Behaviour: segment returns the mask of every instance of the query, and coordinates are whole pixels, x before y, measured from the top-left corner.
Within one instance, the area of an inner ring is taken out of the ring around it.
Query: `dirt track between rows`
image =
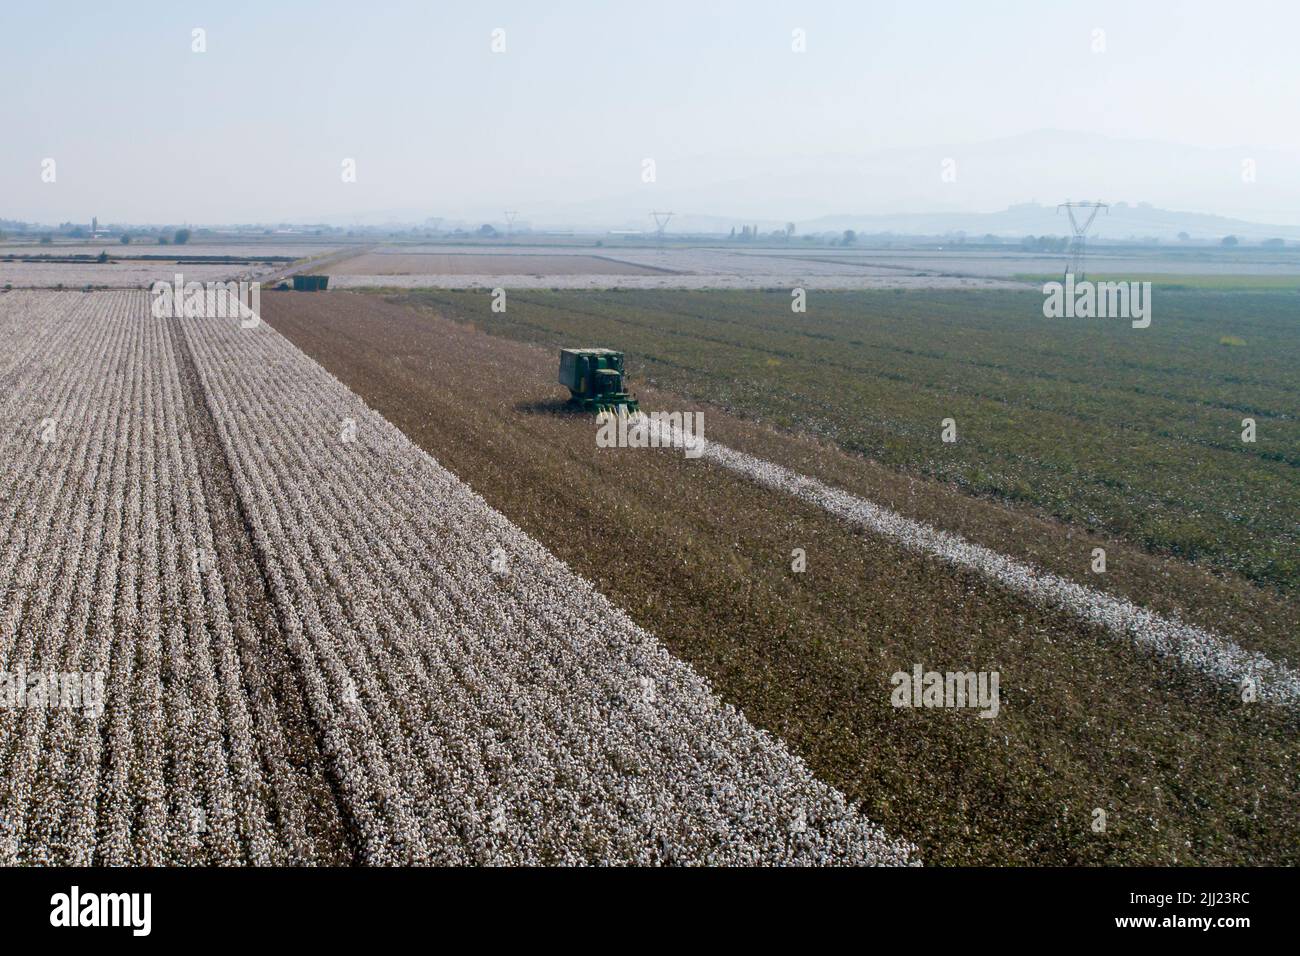
[[[1294,720],[1248,706],[1080,623],[850,528],[820,511],[671,450],[596,449],[592,423],[559,410],[552,354],[371,296],[267,294],[262,309],[270,322],[510,518],[610,596],[762,727],[784,738],[824,780],[840,788],[890,831],[917,842],[928,862],[1165,863],[1295,862]],[[1073,546],[1061,527],[959,498],[936,487],[891,476],[817,446],[707,410],[706,434],[1052,568],[1069,566]],[[1184,615],[1274,653],[1283,650],[1286,614],[1231,582],[1215,582],[1194,569],[1144,559],[1120,586],[1155,607],[1175,601]],[[919,662],[927,668],[1000,670],[1003,713],[987,722],[968,712],[897,710],[889,705],[889,675]],[[685,400],[637,385],[648,408],[693,408]],[[1110,829],[1102,836],[1091,829],[1094,807],[1106,808]],[[790,573],[793,548],[807,550],[808,572]]]
[[[221,572],[247,669],[258,671],[258,679],[249,681],[249,686],[269,686],[269,692],[255,695],[250,702],[268,750],[262,765],[269,778],[297,777],[306,796],[307,822],[301,837],[306,859],[323,864],[338,865],[358,862],[359,854],[351,843],[346,808],[329,773],[321,744],[305,707],[306,692],[289,654],[284,627],[269,594],[272,589],[234,484],[234,469],[221,444],[213,414],[204,394],[191,345],[182,336],[173,340],[187,424],[192,431],[199,462],[198,477],[201,482],[216,549],[211,558]]]

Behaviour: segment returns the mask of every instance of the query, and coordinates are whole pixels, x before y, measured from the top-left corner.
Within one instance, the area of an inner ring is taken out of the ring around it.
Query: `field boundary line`
[[[847,521],[888,538],[911,550],[935,557],[952,566],[974,571],[1039,604],[1060,609],[1223,683],[1244,689],[1247,681],[1254,682],[1259,701],[1294,708],[1300,705],[1300,671],[1273,661],[1260,652],[1246,650],[1229,638],[1170,616],[1163,616],[1136,604],[1009,557],[957,535],[931,527],[868,500],[766,460],[711,441],[686,437],[670,424],[667,433],[679,448],[683,441],[700,450],[700,459],[710,461],[774,490],[785,492]],[[650,418],[651,432],[660,430],[659,423]]]

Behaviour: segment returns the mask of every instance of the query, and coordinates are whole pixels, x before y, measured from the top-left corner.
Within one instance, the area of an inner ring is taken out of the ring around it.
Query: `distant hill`
[[[1148,236],[1171,240],[1181,231],[1203,240],[1233,233],[1250,238],[1300,238],[1300,157],[1264,148],[1206,148],[1058,130],[1042,130],[986,141],[876,150],[859,154],[796,155],[757,163],[742,155],[711,155],[660,163],[658,183],[633,191],[581,201],[552,200],[519,205],[536,227],[650,228],[650,208],[676,210],[671,228],[686,232],[725,232],[749,223],[767,232],[794,220],[802,232],[848,228],[930,235],[954,231],[1011,236],[1067,232],[1068,223],[1055,221],[1055,205],[1066,200],[1103,200],[1114,206],[1096,227],[1106,237]]]

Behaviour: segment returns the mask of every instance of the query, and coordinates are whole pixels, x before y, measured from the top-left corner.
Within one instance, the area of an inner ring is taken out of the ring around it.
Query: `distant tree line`
[[[1027,235],[1020,241],[1021,248],[1028,251],[1045,252],[1063,252],[1069,250],[1069,237],[1044,235],[1040,236]]]

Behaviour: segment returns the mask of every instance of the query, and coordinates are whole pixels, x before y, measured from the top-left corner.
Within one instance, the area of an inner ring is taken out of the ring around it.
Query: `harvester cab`
[[[640,414],[637,400],[626,392],[624,384],[624,355],[620,352],[603,348],[561,349],[560,356],[559,382],[571,391],[570,403],[590,412],[595,412],[599,419],[607,415],[625,414],[633,418]]]

